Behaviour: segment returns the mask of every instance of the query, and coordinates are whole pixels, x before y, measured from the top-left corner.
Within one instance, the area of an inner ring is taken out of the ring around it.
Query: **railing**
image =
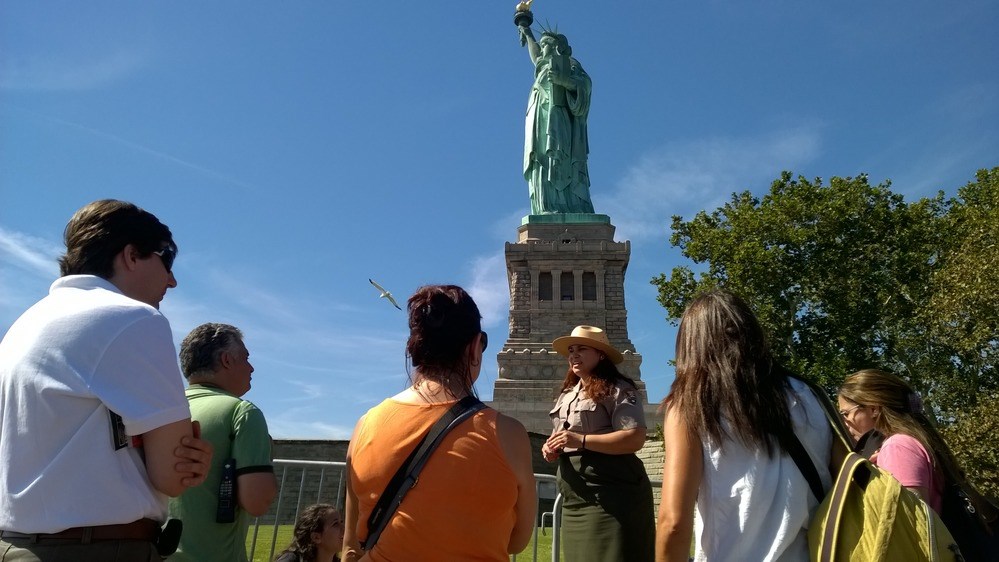
[[[277,551],[283,550],[287,545],[277,543],[278,532],[280,525],[293,525],[302,508],[315,503],[331,503],[342,511],[345,497],[345,462],[335,462],[276,459],[274,464],[279,482],[279,491],[273,507],[267,515],[257,518],[252,525],[249,559],[271,561]],[[555,490],[555,477],[547,474],[535,474],[540,516],[540,526],[535,526],[530,548],[532,562],[538,562],[539,535],[545,527],[545,522],[549,519],[552,531],[551,562],[560,562],[560,521],[562,498]],[[269,540],[260,541],[268,550],[266,557],[255,556],[261,529],[271,527]],[[540,512],[542,502],[546,503],[554,499],[551,511]],[[527,549],[518,555],[511,555],[511,561],[526,560]],[[654,488],[661,487],[661,482],[655,479],[652,483]],[[297,489],[291,487],[297,479]]]
[[[536,510],[540,517],[540,526],[535,525],[531,542],[532,562],[537,562],[538,558],[539,536],[540,532],[544,529],[544,522],[547,515],[554,520],[554,511],[550,512],[540,512],[540,508],[541,502],[554,495],[555,505],[560,504],[560,497],[557,493],[555,487],[555,476],[546,474],[535,474],[537,498],[538,498],[538,507]],[[557,524],[553,523],[552,548],[555,553],[558,540],[556,533],[557,529]],[[519,556],[525,555],[525,551],[519,554],[511,555],[511,561],[517,561]],[[553,561],[557,562],[557,555],[553,554]]]

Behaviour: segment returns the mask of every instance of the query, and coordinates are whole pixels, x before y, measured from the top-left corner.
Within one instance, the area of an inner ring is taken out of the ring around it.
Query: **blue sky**
[[[181,250],[175,268],[179,283],[162,304],[177,341],[202,321],[230,322],[243,329],[256,371],[249,398],[263,409],[275,437],[345,438],[366,408],[405,387],[406,316],[379,298],[366,279],[375,278],[403,300],[423,283],[457,283],[469,289],[481,307],[493,354],[506,337],[508,296],[503,251],[530,205],[521,170],[524,113],[533,69],[512,20],[515,2],[89,2],[0,0],[0,333],[42,295],[56,276],[62,229],[73,212],[88,201],[108,197],[130,200],[158,215],[173,231]],[[765,191],[782,170],[823,178],[867,173],[912,200],[941,190],[952,194],[981,168],[999,166],[999,5],[992,0],[883,2],[733,1],[601,3],[537,0],[536,23],[556,24],[595,83],[589,123],[591,191],[596,211],[610,215],[619,239],[633,242],[625,289],[631,339],[644,358],[643,373],[653,402],[668,392],[675,334],[648,280],[684,260],[668,243],[670,217],[718,207],[735,190]],[[497,368],[492,354],[476,388],[490,399]]]

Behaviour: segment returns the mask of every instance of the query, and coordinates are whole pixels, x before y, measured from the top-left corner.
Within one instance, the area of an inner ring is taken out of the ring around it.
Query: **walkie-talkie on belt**
[[[222,472],[218,495],[218,505],[216,517],[216,523],[231,523],[235,521],[236,505],[235,489],[236,485],[236,461],[233,457],[226,460],[222,468]]]

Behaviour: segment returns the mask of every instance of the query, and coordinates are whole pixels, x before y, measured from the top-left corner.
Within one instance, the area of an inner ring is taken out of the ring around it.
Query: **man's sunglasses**
[[[171,272],[173,264],[177,255],[177,248],[173,244],[156,251],[151,252],[158,256],[159,256],[167,272]]]

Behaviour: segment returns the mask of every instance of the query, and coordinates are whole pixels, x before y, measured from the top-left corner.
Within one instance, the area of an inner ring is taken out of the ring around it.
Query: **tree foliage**
[[[971,398],[972,403],[980,390],[994,388],[999,377],[997,370],[999,363],[999,255],[999,168],[978,171],[976,180],[961,188],[943,220],[941,230],[945,232],[947,244],[941,249],[939,262],[931,278],[930,298],[920,312],[920,322],[927,326],[933,339],[946,342],[951,346],[954,369],[940,373],[948,377],[937,384],[949,403],[961,404]]]
[[[871,186],[866,175],[831,179],[828,185],[785,172],[773,182],[768,193],[758,198],[748,191],[734,194],[726,204],[712,212],[701,211],[688,221],[674,215],[670,242],[699,267],[680,266],[653,279],[669,320],[676,323],[690,299],[708,288],[721,285],[745,297],[771,335],[775,356],[787,366],[834,391],[846,374],[872,366],[899,373],[936,405],[938,414],[945,422],[974,403],[977,390],[997,388],[997,309],[994,296],[999,278],[999,168],[983,171],[952,200],[941,194],[909,203],[890,189],[890,182]]]
[[[982,397],[977,405],[959,414],[956,422],[942,429],[943,436],[960,461],[963,468],[977,488],[985,494],[994,498],[999,498],[999,448],[996,443],[996,437],[999,433],[999,395]]]

